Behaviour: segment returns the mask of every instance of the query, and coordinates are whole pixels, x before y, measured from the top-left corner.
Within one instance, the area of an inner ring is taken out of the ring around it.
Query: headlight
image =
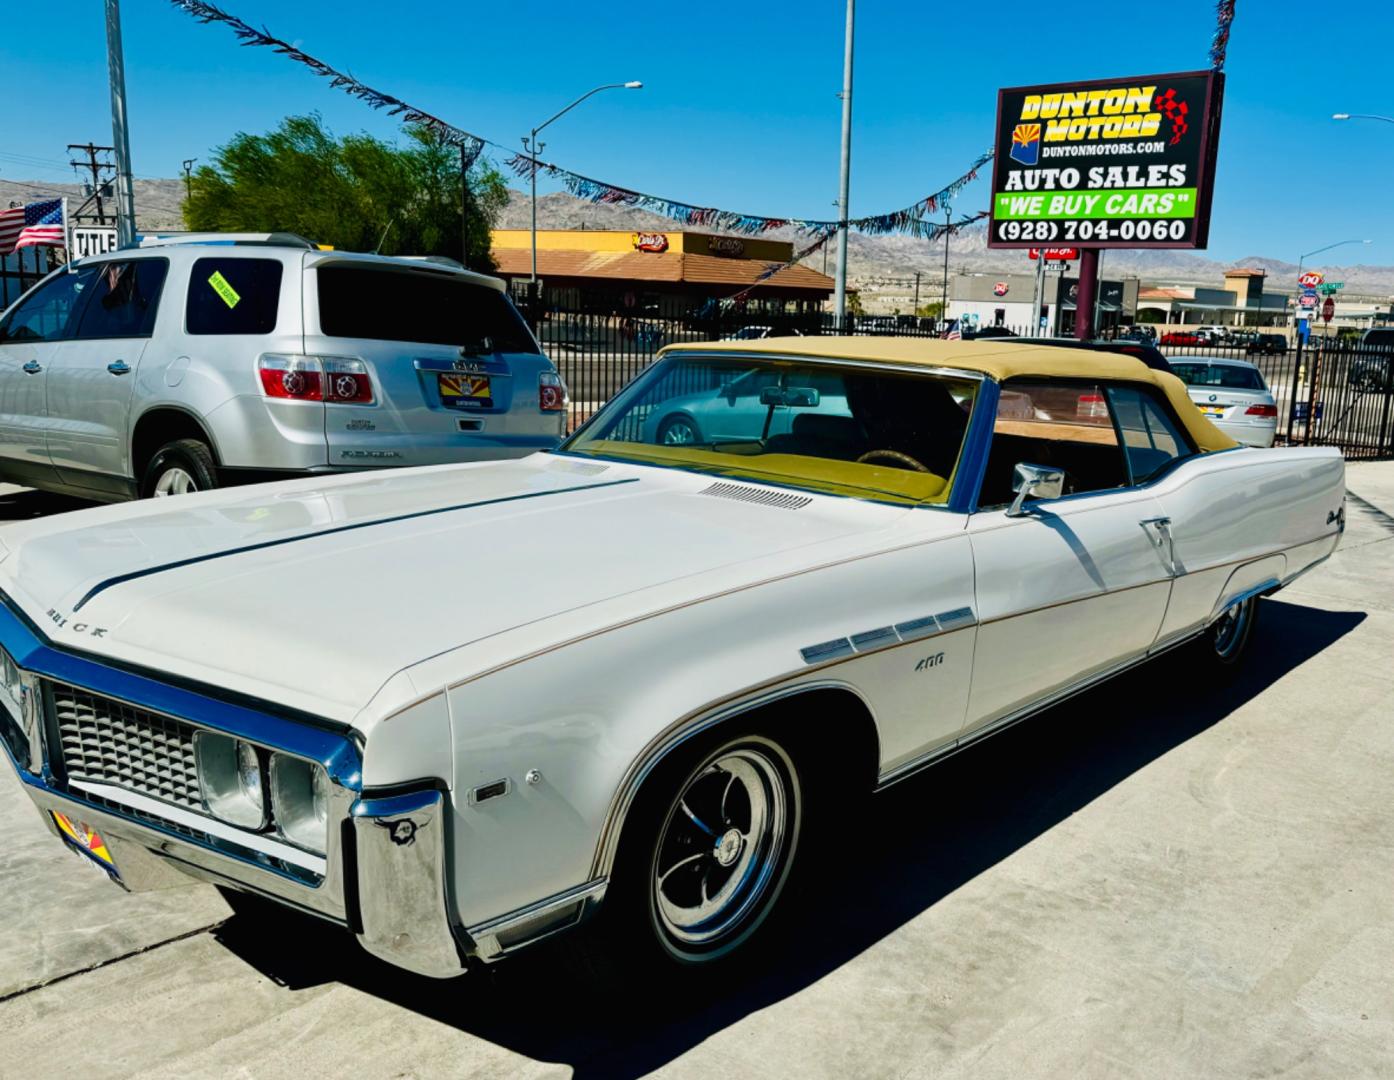
[[[259,753],[253,745],[223,734],[201,731],[194,738],[199,783],[206,809],[216,817],[238,827],[256,830],[264,827],[267,820],[264,774]]]
[[[320,765],[279,753],[272,753],[270,766],[272,797],[276,820],[281,835],[292,843],[323,855],[326,847],[330,786],[326,772]]]

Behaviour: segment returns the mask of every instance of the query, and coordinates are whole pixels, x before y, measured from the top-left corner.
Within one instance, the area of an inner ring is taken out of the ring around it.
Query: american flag
[[[59,198],[32,203],[0,213],[0,257],[27,246],[53,246],[62,247],[66,245],[63,200]]]

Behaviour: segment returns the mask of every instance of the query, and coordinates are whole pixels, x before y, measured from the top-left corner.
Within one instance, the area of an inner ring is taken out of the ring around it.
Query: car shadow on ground
[[[268,925],[237,915],[215,931],[222,944],[268,977],[292,990],[337,981],[537,1060],[569,1064],[577,1076],[631,1077],[654,1070],[728,1026],[818,981],[1134,773],[1208,728],[1362,623],[1363,612],[1334,612],[1265,600],[1249,657],[1237,678],[1198,695],[1188,650],[1176,650],[959,754],[874,798],[855,830],[859,848],[828,861],[841,868],[782,908],[782,932],[757,958],[717,981],[694,981],[675,971],[661,980],[596,980],[563,944],[544,944],[505,962],[446,983],[412,976],[367,956],[338,929],[309,920],[279,916]]]
[[[74,510],[89,508],[100,504],[77,498],[29,489],[0,490],[0,522],[19,521],[51,516]]]

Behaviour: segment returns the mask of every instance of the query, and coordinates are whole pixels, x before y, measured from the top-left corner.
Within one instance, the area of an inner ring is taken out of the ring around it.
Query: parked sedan
[[[789,433],[796,419],[814,407],[822,415],[850,415],[840,382],[830,384],[826,378],[814,379],[795,408],[785,403],[789,395],[780,387],[780,372],[757,366],[731,377],[726,377],[715,387],[666,399],[649,410],[643,422],[643,441],[661,445],[684,445],[747,438],[753,429],[765,439]]]
[[[1194,690],[1242,660],[1265,597],[1332,554],[1343,530],[1343,458],[1333,447],[1244,452],[1196,411],[1181,381],[1122,354],[902,338],[812,337],[674,346],[556,451],[516,460],[298,480],[80,512],[8,526],[0,550],[0,745],[55,840],[133,892],[204,880],[345,926],[375,956],[425,975],[449,977],[581,924],[602,956],[663,967],[652,987],[740,955],[777,920],[791,893],[817,904],[827,874],[856,874],[857,796],[886,788],[1165,649],[1188,645]],[[674,445],[645,437],[646,418],[699,388],[727,386],[754,377],[763,403],[717,439]],[[777,408],[799,418],[769,435]]]
[[[1160,345],[1191,346],[1203,344],[1203,339],[1198,332],[1184,331],[1172,331],[1163,334],[1160,340]]]
[[[1256,366],[1246,361],[1214,357],[1188,357],[1171,361],[1171,369],[1187,386],[1189,395],[1201,412],[1217,427],[1243,445],[1271,447],[1276,437],[1277,416],[1276,401]]]

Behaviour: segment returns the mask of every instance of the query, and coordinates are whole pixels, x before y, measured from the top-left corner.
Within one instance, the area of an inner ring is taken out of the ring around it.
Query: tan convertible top
[[[1121,353],[1026,344],[1003,345],[990,339],[977,341],[947,341],[938,339],[866,336],[817,336],[813,337],[774,337],[748,341],[740,340],[670,345],[661,354],[684,352],[725,353],[917,365],[981,373],[999,382],[1020,377],[1117,380],[1149,383],[1164,394],[1200,449],[1211,452],[1239,445],[1214,427],[1198,410],[1178,377],[1147,367],[1142,361]]]

